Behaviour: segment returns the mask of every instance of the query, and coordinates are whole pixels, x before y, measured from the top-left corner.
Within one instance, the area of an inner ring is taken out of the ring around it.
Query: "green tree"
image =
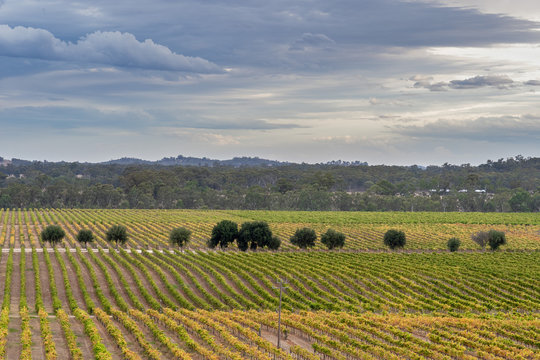
[[[506,243],[506,237],[504,232],[495,230],[490,230],[488,233],[488,242],[491,249],[493,251],[497,250],[501,245],[505,245]]]
[[[208,241],[207,245],[211,248],[214,248],[219,245],[222,248],[227,248],[230,243],[237,239],[238,235],[238,226],[235,222],[228,220],[223,220],[215,225],[212,230],[211,237]]]
[[[321,242],[330,250],[331,250],[335,248],[341,248],[344,246],[345,242],[345,235],[332,229],[328,229],[321,237]]]
[[[523,212],[530,211],[530,205],[532,197],[531,196],[528,192],[522,189],[518,189],[518,190],[508,201],[509,204],[512,210],[512,211],[519,212]]]
[[[115,225],[108,229],[106,233],[106,240],[109,242],[114,241],[118,248],[118,244],[122,245],[126,243],[128,239],[127,230],[126,226],[120,225]]]
[[[191,236],[191,231],[183,227],[179,227],[172,230],[171,230],[169,238],[171,245],[182,247],[186,245],[189,241]]]
[[[272,241],[273,235],[267,223],[263,221],[256,221],[252,222],[246,222],[242,224],[238,234],[237,242],[238,248],[242,251],[246,251],[249,247],[251,250],[255,250],[259,247],[264,247],[269,245]]]
[[[76,236],[76,240],[80,243],[85,245],[83,246],[86,248],[88,243],[94,241],[94,236],[91,230],[85,229],[80,229]]]
[[[461,242],[458,238],[452,237],[454,238],[450,238],[447,243],[447,246],[450,252],[456,252],[459,248],[461,244]]]
[[[284,194],[294,189],[294,187],[293,183],[289,180],[284,178],[281,178],[277,180],[276,185],[277,191],[281,193],[282,194]]]
[[[60,243],[65,236],[66,234],[65,232],[60,226],[56,225],[48,225],[41,233],[41,240],[44,242],[49,242],[52,247],[56,246],[56,244]]]
[[[378,189],[377,188],[377,193],[383,195],[394,195],[396,191],[395,187],[393,184],[386,180],[382,180],[377,183]]]
[[[267,245],[270,250],[275,250],[279,249],[280,245],[281,245],[281,241],[278,237],[274,236],[273,236],[269,243]]]
[[[406,242],[406,236],[404,232],[399,230],[391,229],[385,233],[384,238],[384,244],[393,250],[397,248],[402,248],[405,246]]]
[[[290,242],[295,245],[303,249],[310,247],[314,247],[316,242],[317,236],[314,230],[310,228],[304,227],[296,230],[295,234],[290,238]]]

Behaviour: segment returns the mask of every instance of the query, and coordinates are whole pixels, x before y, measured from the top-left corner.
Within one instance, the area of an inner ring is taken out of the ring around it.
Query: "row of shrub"
[[[249,249],[254,250],[266,247],[271,250],[277,250],[281,244],[281,240],[273,235],[267,223],[263,221],[244,222],[238,230],[238,224],[229,220],[223,220],[213,227],[211,236],[207,243],[210,248],[215,248],[218,246],[222,248],[226,248],[232,243],[236,241],[238,248],[243,251]],[[296,232],[290,237],[290,242],[302,249],[314,247],[317,240],[317,236],[314,230],[306,227],[296,230]],[[328,249],[341,248],[345,245],[345,235],[330,228],[327,232],[321,235],[321,241]]]
[[[281,240],[272,234],[268,224],[263,221],[244,222],[238,229],[238,223],[228,220],[223,220],[215,225],[212,230],[211,236],[207,243],[207,247],[214,248],[219,247],[223,249],[228,247],[231,243],[235,242],[241,251],[252,250],[259,248],[267,248],[271,250],[277,250],[281,245]],[[488,245],[493,252],[506,243],[506,237],[504,232],[495,230],[481,231],[471,235],[471,239],[483,249]],[[302,249],[315,247],[317,235],[313,229],[305,227],[296,230],[290,238],[290,243]],[[328,229],[321,237],[320,241],[330,250],[344,247],[346,235],[332,229]],[[384,234],[383,243],[392,250],[405,247],[407,237],[403,231],[391,229]],[[65,232],[59,225],[49,225],[42,231],[41,236],[42,242],[49,242],[53,247],[65,237]],[[106,241],[123,245],[128,239],[126,226],[114,225],[106,233]],[[169,238],[171,245],[183,247],[190,241],[191,231],[182,227],[171,230]],[[76,236],[76,240],[85,245],[95,239],[91,230],[81,229]],[[449,251],[454,252],[458,250],[461,244],[460,239],[454,237],[448,240],[447,245]]]
[[[471,239],[476,243],[484,250],[487,244],[490,248],[493,251],[497,250],[500,246],[506,244],[506,237],[504,232],[495,230],[491,230],[487,231],[480,231],[471,235]],[[402,231],[391,229],[386,232],[384,236],[384,244],[391,249],[402,248],[406,245],[406,234]],[[453,237],[448,240],[447,247],[450,252],[458,251],[461,244],[460,238]]]

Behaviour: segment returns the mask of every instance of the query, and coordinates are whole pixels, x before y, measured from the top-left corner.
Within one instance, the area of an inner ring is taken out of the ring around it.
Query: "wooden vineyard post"
[[[280,290],[279,295],[279,301],[278,320],[278,328],[277,341],[277,345],[278,349],[280,348],[281,332],[281,313],[282,295],[282,291],[288,288],[282,285],[286,284],[281,278],[279,281],[278,279],[279,286],[273,287]]]

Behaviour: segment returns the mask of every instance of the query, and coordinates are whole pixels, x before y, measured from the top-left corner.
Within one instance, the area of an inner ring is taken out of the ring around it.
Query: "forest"
[[[94,208],[205,209],[369,211],[442,211],[517,212],[540,212],[540,158],[518,156],[473,166],[469,164],[420,167],[415,165],[409,166],[368,165],[364,163],[291,164],[258,162],[255,166],[233,166],[220,163],[197,165],[163,165],[159,163],[134,163],[113,162],[107,163],[49,162],[17,160],[7,161],[0,157],[0,208]]]

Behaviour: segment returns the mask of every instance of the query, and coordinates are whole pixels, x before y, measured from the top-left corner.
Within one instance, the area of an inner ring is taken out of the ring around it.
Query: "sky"
[[[0,0],[0,156],[32,160],[97,162],[124,157],[136,157],[151,160],[180,155],[226,159],[238,156],[251,156],[284,161],[316,163],[337,160],[403,165],[477,164],[517,155],[540,157],[540,2],[528,0],[249,0],[175,0],[131,1]]]

